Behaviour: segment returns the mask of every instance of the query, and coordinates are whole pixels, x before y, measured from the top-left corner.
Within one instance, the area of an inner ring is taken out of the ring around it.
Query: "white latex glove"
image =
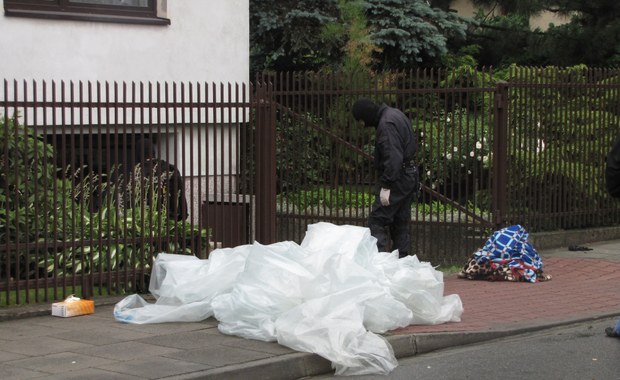
[[[390,203],[389,199],[390,195],[390,189],[382,188],[381,187],[380,194],[380,201],[383,207],[384,206],[388,206]]]

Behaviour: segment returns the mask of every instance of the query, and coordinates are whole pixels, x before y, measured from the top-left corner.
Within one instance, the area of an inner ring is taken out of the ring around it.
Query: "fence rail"
[[[258,241],[264,244],[285,240],[302,241],[308,224],[324,221],[365,226],[375,192],[374,130],[360,127],[351,117],[349,108],[359,97],[368,97],[403,110],[410,118],[419,140],[417,158],[422,185],[411,214],[412,253],[435,264],[458,264],[481,245],[493,229],[519,222],[531,232],[615,225],[620,221],[620,207],[604,192],[604,159],[620,126],[620,69],[514,68],[500,75],[490,69],[426,70],[358,75],[303,73],[264,74],[251,85],[223,84],[2,81],[0,94],[0,305],[48,302],[74,293],[88,295],[120,294],[146,290],[152,257],[161,252],[191,254],[207,259],[210,250]]]

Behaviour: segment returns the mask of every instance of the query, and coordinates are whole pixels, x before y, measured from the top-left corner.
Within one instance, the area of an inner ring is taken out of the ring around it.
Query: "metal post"
[[[256,90],[256,99],[254,103],[256,107],[256,201],[256,240],[262,244],[268,244],[275,243],[277,237],[276,228],[276,124],[275,106],[272,101],[269,89],[272,84],[257,83]]]
[[[508,178],[507,171],[507,149],[508,127],[508,83],[503,81],[497,84],[494,99],[494,116],[493,167],[493,177],[492,186],[494,218],[494,224],[497,229],[502,227],[505,222],[507,211],[507,182]]]

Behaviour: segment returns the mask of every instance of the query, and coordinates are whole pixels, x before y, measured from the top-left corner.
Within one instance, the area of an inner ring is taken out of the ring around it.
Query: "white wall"
[[[50,20],[0,16],[0,45],[3,51],[0,61],[0,74],[2,79],[73,80],[154,81],[195,81],[245,83],[249,78],[249,0],[167,0],[167,16],[171,21],[171,25],[163,26],[60,20]]]

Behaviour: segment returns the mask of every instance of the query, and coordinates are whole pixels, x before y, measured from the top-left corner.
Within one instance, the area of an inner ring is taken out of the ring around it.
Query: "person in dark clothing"
[[[365,127],[376,127],[376,138],[374,159],[378,175],[378,189],[368,222],[371,233],[377,240],[378,251],[384,252],[388,251],[391,237],[392,243],[392,249],[398,249],[399,258],[408,257],[411,243],[409,229],[409,224],[411,217],[411,204],[419,186],[418,172],[415,163],[415,156],[417,148],[417,142],[409,120],[404,113],[397,109],[383,104],[377,104],[368,99],[359,99],[353,104],[352,113],[356,121],[364,121]]]
[[[157,193],[157,198],[162,207],[166,201],[167,214],[169,219],[180,221],[185,220],[188,216],[188,209],[184,190],[185,186],[179,170],[173,165],[161,159],[156,159],[154,145],[149,138],[142,138],[137,141],[135,147],[135,155],[136,161],[134,167],[134,172],[138,171],[143,179],[147,180],[148,183],[153,184]]]
[[[605,173],[606,187],[609,194],[615,198],[620,198],[620,134],[618,134],[615,139],[612,148],[607,156],[606,162]],[[620,318],[616,323],[614,327],[607,327],[605,330],[606,335],[610,337],[620,338]]]
[[[605,174],[606,180],[606,186],[607,190],[611,196],[616,198],[620,198],[620,133],[615,139],[612,148],[607,157],[606,162]]]

